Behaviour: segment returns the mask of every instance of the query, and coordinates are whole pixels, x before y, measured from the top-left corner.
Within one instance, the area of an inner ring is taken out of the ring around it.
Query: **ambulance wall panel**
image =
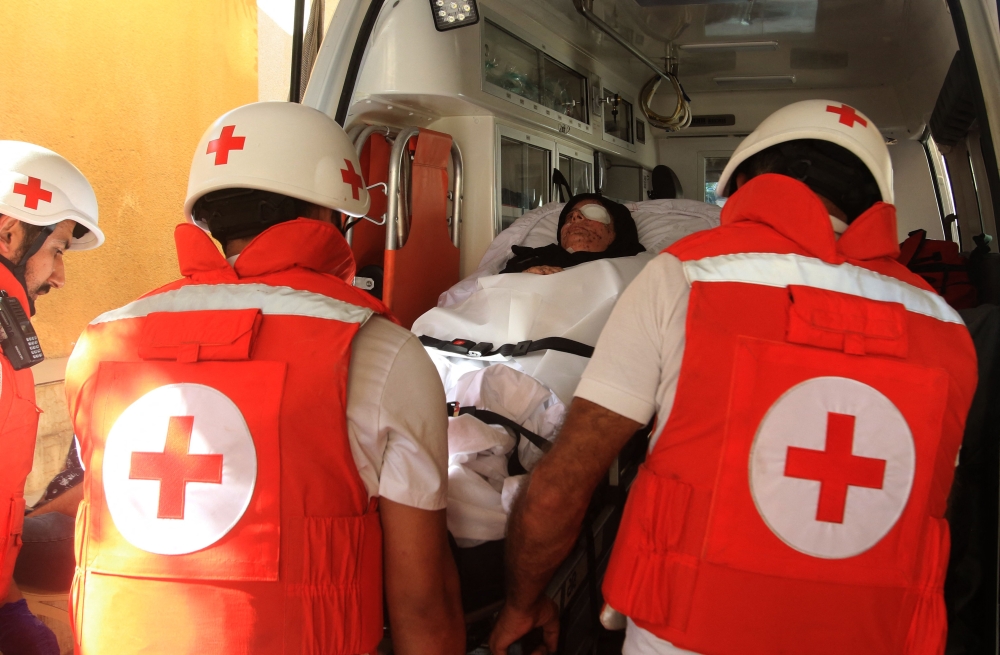
[[[591,113],[588,133],[489,94],[483,91],[481,35],[482,24],[466,28],[436,32],[427,0],[400,0],[384,8],[376,24],[369,50],[365,57],[348,120],[349,124],[359,120],[389,124],[429,124],[437,118],[448,116],[495,116],[522,126],[548,133],[548,137],[621,156],[646,167],[654,166],[655,150],[648,126],[645,143],[635,143],[633,151],[603,140],[603,118]],[[562,63],[582,72],[598,74],[604,84],[632,100],[638,96],[639,86],[631,79],[626,80],[588,55],[585,48],[593,44],[572,44],[550,29],[527,18],[502,0],[493,0],[482,7],[484,18],[494,20]],[[331,83],[320,70],[314,75],[306,101],[332,114],[334,102],[318,85]],[[326,63],[330,56],[322,53],[317,65]]]
[[[704,200],[704,157],[728,157],[742,140],[743,137],[721,136],[686,137],[680,136],[663,139],[657,139],[658,163],[668,166],[675,172],[681,185],[683,198],[701,201]]]
[[[820,98],[847,104],[864,113],[875,122],[883,133],[892,132],[893,136],[905,138],[919,134],[922,130],[922,124],[908,124],[894,90],[890,87],[865,88],[811,89],[805,88],[796,88],[777,90],[756,90],[750,89],[699,93],[692,96],[691,109],[695,115],[734,114],[736,121],[734,126],[707,128],[689,128],[677,134],[681,136],[710,135],[747,135],[765,118],[776,110],[789,104],[803,100]],[[660,113],[668,113],[672,108],[670,94],[658,93],[652,103],[652,109]],[[656,129],[654,135],[659,138],[666,137],[666,131]]]
[[[919,142],[911,140],[902,140],[889,147],[893,166],[895,203],[897,211],[897,231],[900,243],[904,240],[909,232],[918,229],[926,229],[928,238],[940,240],[944,238],[942,221],[928,161],[923,147]]]

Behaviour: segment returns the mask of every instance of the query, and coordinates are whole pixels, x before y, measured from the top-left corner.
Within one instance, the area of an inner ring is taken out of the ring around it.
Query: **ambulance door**
[[[343,126],[369,41],[386,0],[340,0],[320,49],[302,102],[333,116],[336,121]]]
[[[933,138],[943,149],[954,198],[956,215],[945,228],[966,253],[977,247],[973,237],[984,234],[992,238],[991,252],[998,252],[998,220],[996,214],[1000,206],[1000,172],[997,155],[1000,151],[1000,26],[998,22],[998,3],[994,0],[949,0],[948,4],[954,21],[959,50],[949,72],[930,121]],[[967,118],[963,121],[958,117],[964,104]]]
[[[980,385],[969,417],[949,502],[948,518],[951,534],[951,556],[945,587],[945,598],[948,611],[948,653],[998,653],[998,517],[1000,513],[1000,449],[995,442],[999,418],[994,411],[995,381],[1000,365],[993,350],[997,339],[992,327],[1000,297],[1000,241],[997,237],[1000,184],[997,156],[1000,151],[1000,28],[997,0],[948,0],[959,48],[946,77],[929,122],[931,138],[926,141],[935,170],[942,213],[949,212],[944,224],[946,238],[952,238],[967,253],[993,237],[985,257],[972,256],[984,305],[962,312],[979,354]]]

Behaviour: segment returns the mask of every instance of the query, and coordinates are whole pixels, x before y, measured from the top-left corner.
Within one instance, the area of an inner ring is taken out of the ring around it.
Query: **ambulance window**
[[[530,144],[518,139],[500,135],[500,201],[501,209],[498,230],[506,229],[519,217],[527,211],[541,206],[549,201],[549,196],[552,149],[539,145]]]
[[[539,102],[540,80],[540,69],[538,59],[538,50],[490,22],[486,21],[483,28],[484,50],[484,75],[486,82],[534,102]]]
[[[629,144],[634,144],[634,139],[632,127],[633,115],[633,105],[613,91],[604,87],[604,128],[605,136],[609,136]]]
[[[577,127],[589,126],[587,91],[588,85],[587,77],[554,60],[537,48],[489,21],[485,21],[483,29],[483,65],[484,89],[490,93],[518,103],[531,111],[546,115],[552,110],[580,122]],[[525,100],[511,99],[509,94],[514,94]]]
[[[718,204],[721,206],[724,202],[719,199],[717,192],[717,187],[721,174],[729,160],[729,157],[713,157],[707,156],[702,158],[703,164],[704,194],[704,202],[712,204]]]
[[[583,161],[563,155],[559,155],[559,170],[566,178],[570,186],[571,194],[574,195],[592,191],[592,163]]]
[[[565,67],[546,56],[542,57],[542,104],[584,123],[589,123],[587,96],[587,81],[585,77]]]
[[[947,164],[944,156],[928,130],[921,141],[927,157],[943,227],[945,238],[956,242],[961,248],[961,240],[957,218],[955,200]]]

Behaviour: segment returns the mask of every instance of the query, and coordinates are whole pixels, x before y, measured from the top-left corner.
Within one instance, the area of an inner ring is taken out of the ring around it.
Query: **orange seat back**
[[[384,264],[383,300],[404,327],[409,328],[417,317],[437,305],[438,296],[459,281],[459,249],[453,245],[448,222],[448,165],[451,155],[452,137],[446,134],[421,129],[416,144],[411,177],[411,216],[407,239],[400,249],[385,251]]]

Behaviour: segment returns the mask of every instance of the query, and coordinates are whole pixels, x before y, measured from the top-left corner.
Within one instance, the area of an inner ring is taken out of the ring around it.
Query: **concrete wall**
[[[204,129],[223,111],[257,99],[256,7],[253,0],[175,0],[167,3],[150,0],[33,0],[0,4],[0,40],[4,53],[0,76],[0,137],[27,140],[49,147],[70,159],[91,180],[99,201],[100,223],[108,238],[104,246],[95,252],[69,253],[66,258],[67,287],[40,300],[35,324],[48,357],[68,356],[79,332],[96,314],[121,305],[177,276],[172,237],[173,226],[180,221],[188,170],[194,149]]]
[[[107,242],[95,252],[70,252],[65,259],[68,286],[40,299],[35,324],[48,359],[46,369],[35,368],[39,407],[43,410],[33,471],[26,490],[31,500],[60,468],[72,435],[61,382],[63,363],[84,326],[99,313],[121,305],[178,276],[172,238],[173,226],[184,219],[181,213],[191,156],[204,129],[223,111],[258,99],[256,0],[128,0],[21,0],[0,3],[0,47],[4,53],[0,70],[0,138],[33,141],[63,154],[87,175],[95,189]]]

